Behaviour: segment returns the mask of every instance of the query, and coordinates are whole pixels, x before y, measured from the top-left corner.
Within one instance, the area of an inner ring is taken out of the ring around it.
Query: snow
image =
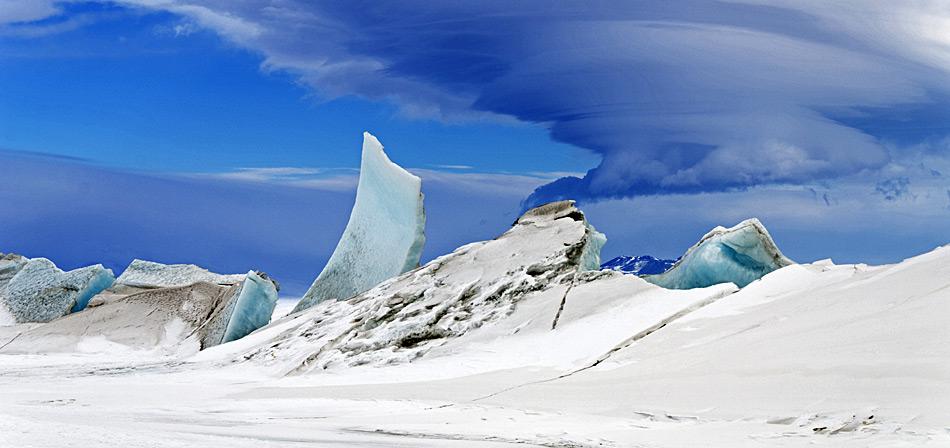
[[[731,228],[717,227],[705,235],[697,244],[692,247],[668,270],[662,274],[645,276],[646,281],[671,289],[686,289],[709,286],[713,284],[731,282],[742,288],[770,272],[793,263],[782,254],[763,225],[757,219],[753,218],[742,222]]]
[[[668,270],[675,264],[676,260],[658,259],[648,255],[640,256],[618,256],[602,264],[600,268],[636,275],[645,275],[660,274]]]
[[[61,270],[50,260],[43,258],[33,258],[24,263],[20,260],[5,263],[0,270],[5,272],[5,278],[15,269],[15,274],[0,285],[0,301],[6,309],[1,313],[13,316],[15,322],[47,322],[72,312],[82,310],[93,296],[112,285],[114,278],[112,272],[101,265],[90,266],[67,272]],[[0,320],[9,322],[9,317],[2,317]]]
[[[950,305],[950,246],[887,266],[835,265],[829,261],[783,266],[740,289],[731,282],[684,290],[662,288],[635,276],[586,269],[599,238],[573,203],[561,202],[530,211],[496,240],[473,243],[348,299],[322,302],[304,311],[285,316],[236,341],[198,351],[203,315],[239,303],[237,290],[204,283],[188,287],[191,307],[186,311],[166,288],[145,292],[48,323],[0,328],[0,447],[259,447],[263,446],[456,447],[544,446],[555,447],[849,447],[950,446],[950,345],[945,344]],[[101,329],[106,322],[123,322],[126,336],[155,335],[150,346],[133,347]],[[72,321],[69,334],[86,333],[77,343],[57,351],[26,350],[67,337],[63,323]]]
[[[405,272],[418,266],[424,242],[425,217],[420,179],[394,163],[388,158],[379,141],[369,133],[364,133],[361,168],[355,203],[345,230],[327,264],[294,310],[300,311],[326,300],[346,299],[369,289],[385,280]]]
[[[233,274],[227,275],[217,274],[195,265],[189,264],[164,264],[139,259],[135,259],[115,281],[119,285],[149,288],[186,286],[194,283],[203,282],[225,285],[231,285],[239,283],[245,279],[245,274]]]

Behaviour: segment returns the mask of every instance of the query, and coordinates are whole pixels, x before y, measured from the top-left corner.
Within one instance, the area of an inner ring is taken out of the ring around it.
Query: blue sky
[[[399,3],[183,0],[132,0],[113,2],[0,0],[0,172],[6,181],[0,192],[0,250],[48,257],[67,267],[101,260],[119,270],[132,257],[202,264],[216,270],[268,269],[297,293],[318,273],[341,232],[352,201],[362,130],[377,134],[395,161],[423,176],[429,214],[427,259],[462,244],[501,233],[523,206],[561,198],[576,198],[609,240],[604,256],[646,253],[674,258],[713,225],[730,225],[753,215],[763,220],[788,255],[803,262],[830,256],[841,262],[892,262],[950,242],[950,4],[943,2],[808,1],[558,2]]]

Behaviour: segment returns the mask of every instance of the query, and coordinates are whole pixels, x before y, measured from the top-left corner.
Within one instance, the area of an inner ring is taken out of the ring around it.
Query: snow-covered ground
[[[657,447],[826,446],[830,447],[903,446],[950,447],[950,248],[942,248],[895,265],[876,267],[819,263],[785,267],[733,294],[729,286],[685,291],[664,290],[633,277],[613,274],[580,287],[564,304],[557,329],[535,323],[549,303],[542,296],[564,294],[555,288],[528,300],[505,319],[439,346],[437,355],[395,365],[352,367],[282,377],[266,364],[234,360],[228,343],[183,361],[164,352],[118,351],[115,346],[89,344],[83,353],[0,356],[0,447],[122,447],[419,446],[446,447],[557,446],[642,446]],[[9,339],[9,333],[0,333],[0,346]]]
[[[857,447],[950,446],[950,246],[889,266],[835,265],[829,261],[785,265],[741,289],[730,283],[685,290],[664,289],[641,278],[612,271],[593,271],[603,238],[567,200],[530,210],[496,240],[473,243],[343,301],[325,301],[291,315],[296,300],[278,300],[273,322],[240,339],[198,351],[203,324],[191,329],[176,319],[156,319],[151,307],[189,304],[179,292],[218,287],[205,283],[132,296],[48,323],[0,326],[0,447],[281,447],[285,446],[426,447],[687,447],[802,446]],[[723,272],[712,258],[683,270],[707,266]]]

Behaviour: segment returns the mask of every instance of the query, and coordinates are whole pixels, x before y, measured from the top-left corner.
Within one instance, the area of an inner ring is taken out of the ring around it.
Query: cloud
[[[410,168],[409,171],[421,178],[426,186],[444,190],[473,191],[505,197],[523,198],[525,194],[544,184],[571,173],[555,172],[532,172],[519,174],[509,173],[491,173],[471,171],[472,167],[449,165],[440,169]],[[355,191],[359,178],[359,170],[348,168],[278,167],[245,167],[226,172],[204,173],[189,173],[182,176],[229,181],[269,184],[328,191],[346,192]]]
[[[53,0],[0,0],[0,25],[23,22],[31,22],[43,19],[60,13],[60,9],[56,7]]]
[[[564,197],[593,200],[643,195],[731,191],[762,185],[812,183],[882,169],[892,161],[874,126],[874,118],[900,108],[945,108],[950,92],[950,5],[944,0],[901,2],[854,0],[762,0],[658,2],[437,2],[415,1],[394,3],[285,0],[235,1],[211,0],[123,0],[121,5],[177,13],[195,25],[211,29],[235,44],[263,55],[262,69],[290,72],[324,98],[352,95],[395,103],[406,115],[453,120],[517,120],[546,126],[554,139],[601,154],[602,162],[582,176],[566,176],[538,188],[526,202],[532,204]]]

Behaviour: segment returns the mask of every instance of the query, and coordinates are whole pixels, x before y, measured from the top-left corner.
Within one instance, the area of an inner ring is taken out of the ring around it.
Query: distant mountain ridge
[[[676,260],[663,259],[659,259],[649,255],[644,255],[640,256],[618,256],[602,264],[600,269],[607,269],[635,275],[653,275],[660,274],[668,270],[675,264]]]

